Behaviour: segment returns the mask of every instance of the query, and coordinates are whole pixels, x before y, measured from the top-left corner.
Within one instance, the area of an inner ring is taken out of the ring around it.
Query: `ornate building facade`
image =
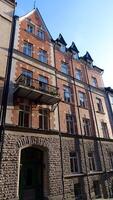
[[[1,200],[62,200],[64,199],[69,200],[82,199],[86,200],[95,199],[109,199],[113,197],[113,134],[107,108],[104,86],[102,78],[103,70],[98,67],[93,65],[93,60],[88,52],[82,57],[79,56],[79,51],[73,41],[69,49],[61,33],[58,38],[54,41],[44,22],[38,9],[35,9],[17,20],[16,25],[15,41],[13,51],[8,100],[5,125],[4,138],[2,151],[1,168],[1,175],[0,179],[2,187]]]

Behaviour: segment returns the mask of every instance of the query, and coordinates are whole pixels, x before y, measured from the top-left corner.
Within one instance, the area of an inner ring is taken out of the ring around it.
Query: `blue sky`
[[[69,46],[73,40],[80,52],[80,56],[84,55],[88,51],[91,55],[94,61],[94,64],[101,68],[105,71],[103,76],[105,84],[105,86],[109,86],[113,87],[113,77],[110,72],[113,72],[113,0],[52,0],[37,0],[36,5],[40,11],[43,18],[53,38],[56,39],[60,33],[62,33],[66,42]],[[17,0],[16,14],[20,16],[32,10],[33,6],[33,0]]]

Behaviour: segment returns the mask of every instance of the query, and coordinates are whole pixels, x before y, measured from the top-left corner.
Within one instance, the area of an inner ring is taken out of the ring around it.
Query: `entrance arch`
[[[21,155],[20,172],[19,190],[19,200],[42,200],[44,195],[43,194],[43,165],[44,153],[42,150],[32,147],[28,147],[26,148],[21,150]]]

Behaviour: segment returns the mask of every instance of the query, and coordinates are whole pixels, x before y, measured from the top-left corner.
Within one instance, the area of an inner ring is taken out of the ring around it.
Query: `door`
[[[36,148],[35,150],[32,148],[28,148],[27,152],[23,152],[21,153],[25,155],[22,155],[21,163],[20,176],[20,200],[42,200],[43,198],[43,161],[42,163],[43,157],[43,153],[39,150],[38,152]]]

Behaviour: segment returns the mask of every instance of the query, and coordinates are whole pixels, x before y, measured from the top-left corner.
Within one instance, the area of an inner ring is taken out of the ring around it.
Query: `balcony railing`
[[[38,102],[36,103],[43,104],[54,105],[54,104],[59,102],[60,100],[59,94],[58,92],[58,88],[43,82],[36,79],[34,79],[28,76],[22,74],[17,78],[16,83],[15,95],[17,95],[19,97],[24,97]]]

